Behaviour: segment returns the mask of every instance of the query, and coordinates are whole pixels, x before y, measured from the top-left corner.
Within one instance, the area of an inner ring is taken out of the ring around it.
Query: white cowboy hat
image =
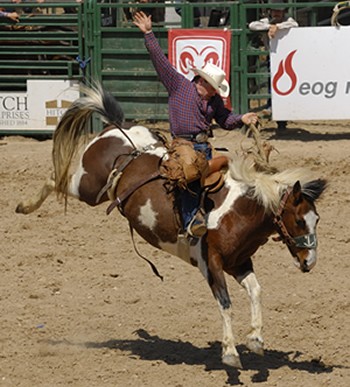
[[[194,68],[191,69],[195,74],[201,77],[207,81],[212,87],[219,92],[220,96],[225,98],[229,96],[230,91],[230,87],[228,83],[225,78],[226,74],[222,69],[215,65],[211,63],[207,63],[202,69]]]

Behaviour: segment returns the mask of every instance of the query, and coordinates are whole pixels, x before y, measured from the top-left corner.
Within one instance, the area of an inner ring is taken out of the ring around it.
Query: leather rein
[[[273,218],[273,222],[277,229],[280,239],[274,239],[276,240],[280,240],[287,245],[292,255],[295,256],[297,255],[291,250],[294,247],[298,248],[315,249],[317,246],[317,239],[316,234],[312,233],[299,236],[293,238],[288,231],[283,221],[282,216],[287,201],[293,189],[294,188],[289,187],[285,192],[282,197],[279,207]]]

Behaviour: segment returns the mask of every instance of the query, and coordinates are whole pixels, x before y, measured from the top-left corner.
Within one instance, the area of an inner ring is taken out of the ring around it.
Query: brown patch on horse
[[[109,200],[108,196],[105,192],[96,203],[96,199],[108,180],[111,170],[113,170],[116,164],[118,164],[122,162],[120,154],[129,154],[132,148],[129,146],[124,146],[123,141],[116,137],[103,137],[105,138],[100,138],[90,147],[84,153],[82,160],[83,167],[86,173],[82,176],[79,189],[80,200],[84,201],[92,206],[102,203]],[[99,160],[98,164],[95,160]]]
[[[170,243],[175,244],[180,227],[178,220],[176,198],[173,191],[169,191],[165,180],[159,177],[151,180],[134,190],[124,201],[122,207],[122,213],[129,221],[131,225],[138,233],[142,237],[154,246],[160,249],[160,243]],[[128,191],[130,187],[135,187],[139,185],[140,180],[158,173],[159,157],[147,153],[143,153],[137,158],[126,168],[119,181],[116,191],[116,197],[117,197]],[[152,224],[142,221],[142,217],[146,216],[141,212],[146,210],[150,212],[150,217],[155,217]]]

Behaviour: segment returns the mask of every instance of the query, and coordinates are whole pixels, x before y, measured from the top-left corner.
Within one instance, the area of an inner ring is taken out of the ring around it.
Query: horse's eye
[[[305,224],[306,224],[304,220],[302,219],[298,219],[297,218],[296,223],[299,228],[305,228]]]

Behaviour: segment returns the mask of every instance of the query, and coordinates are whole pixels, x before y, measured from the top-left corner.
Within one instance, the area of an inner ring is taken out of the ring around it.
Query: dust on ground
[[[39,210],[27,216],[15,214],[15,207],[19,201],[34,194],[51,171],[51,140],[42,141],[18,136],[4,137],[0,142],[1,212],[0,293],[0,386],[46,387],[65,386],[89,387],[100,386],[200,387],[221,386],[346,387],[350,385],[349,338],[349,259],[350,199],[349,162],[350,122],[291,122],[285,134],[277,134],[273,124],[266,123],[261,135],[277,149],[271,154],[271,163],[282,169],[299,166],[310,168],[316,176],[329,179],[329,188],[317,205],[321,218],[318,229],[319,247],[318,263],[311,273],[303,274],[294,267],[292,258],[284,245],[270,241],[258,251],[254,258],[255,270],[263,291],[265,357],[250,353],[244,345],[250,322],[249,302],[245,292],[232,280],[227,277],[233,305],[235,335],[244,370],[235,370],[225,366],[220,362],[222,331],[219,311],[208,286],[198,270],[167,254],[156,250],[137,237],[137,248],[153,261],[164,278],[164,283],[155,277],[145,262],[138,257],[133,249],[126,221],[116,211],[109,216],[104,213],[108,204],[93,208],[70,199],[66,215],[63,206],[53,194]],[[216,147],[227,147],[232,153],[247,143],[240,131],[228,132],[218,129],[212,142]]]

